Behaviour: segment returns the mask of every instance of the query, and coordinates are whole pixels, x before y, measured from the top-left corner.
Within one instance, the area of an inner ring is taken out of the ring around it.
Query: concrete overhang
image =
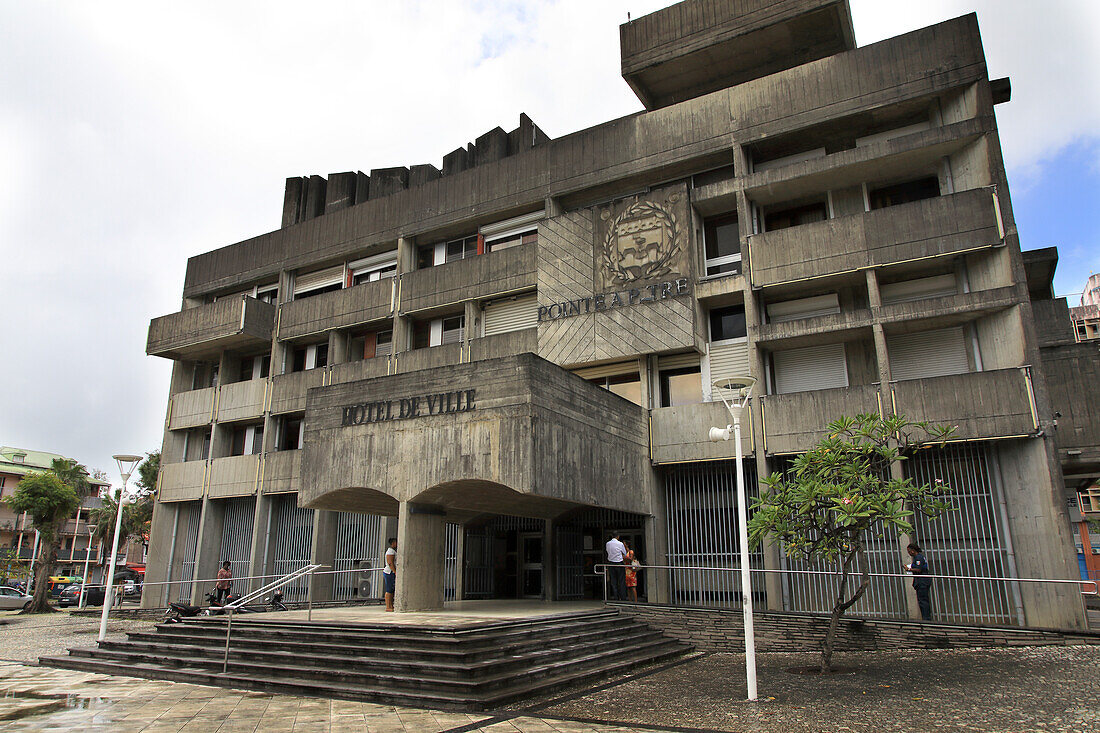
[[[401,501],[444,511],[452,522],[487,513],[553,518],[580,506],[598,506],[649,515],[654,477],[650,468],[647,415],[643,409],[540,358],[528,353],[310,389],[307,395],[299,504],[315,508],[394,515]]]
[[[150,323],[147,344],[147,354],[177,360],[194,360],[217,359],[223,350],[246,350],[270,346],[275,314],[275,306],[246,296],[239,298],[228,298],[154,319]]]
[[[688,0],[620,25],[622,75],[648,110],[654,110],[855,48],[854,30],[848,0],[745,0],[735,3],[712,0]]]

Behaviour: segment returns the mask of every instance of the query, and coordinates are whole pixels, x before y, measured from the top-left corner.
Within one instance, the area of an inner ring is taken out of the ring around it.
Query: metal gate
[[[561,600],[582,598],[584,594],[584,579],[583,532],[580,527],[558,525],[555,529],[555,544],[557,548],[557,598]]]
[[[444,600],[456,600],[457,579],[459,534],[462,528],[460,524],[447,522],[445,526],[444,589]]]
[[[226,560],[230,561],[230,569],[234,577],[250,577],[250,561],[252,534],[256,500],[252,497],[243,497],[224,500],[223,528],[219,555],[217,559],[218,567]],[[233,592],[243,592],[246,583],[239,583]],[[260,587],[250,582],[247,587]]]
[[[376,515],[350,512],[339,512],[337,516],[337,533],[334,566],[335,571],[349,571],[361,568],[380,568],[384,541],[382,535],[384,518]],[[333,575],[333,599],[338,600],[349,600],[357,598],[379,596],[381,588],[381,574],[378,569],[367,573],[338,572]]]
[[[271,516],[271,537],[273,545],[270,575],[282,576],[300,568],[310,562],[314,513],[313,509],[297,507],[297,494],[273,496]],[[283,591],[287,601],[305,601],[308,594],[308,579],[303,578],[284,587]]]
[[[739,568],[740,550],[737,522],[736,461],[716,461],[705,463],[675,466],[666,469],[663,475],[665,489],[668,544],[668,564],[673,566],[731,568]],[[670,572],[669,589],[674,602],[703,606],[725,606],[740,607],[742,594],[739,573],[714,570],[675,570]],[[755,467],[750,459],[743,462],[744,480],[750,500],[758,494]],[[761,573],[752,575],[753,601],[761,605],[765,602],[766,584]],[[750,553],[750,567],[763,568],[763,553],[758,550]]]
[[[181,521],[178,526],[185,527],[182,539],[178,536],[173,540],[177,543],[176,550],[180,556],[180,569],[179,582],[174,588],[175,594],[172,600],[189,604],[191,600],[198,541],[198,535],[202,501],[179,503],[179,510],[181,514]],[[170,566],[169,573],[173,572]]]
[[[494,594],[494,577],[493,558],[494,532],[485,526],[477,529],[468,529],[465,536],[464,549],[464,598],[492,598]]]

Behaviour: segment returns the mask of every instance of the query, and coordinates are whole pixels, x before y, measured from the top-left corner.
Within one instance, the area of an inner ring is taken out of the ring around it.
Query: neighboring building
[[[82,575],[86,553],[94,566],[102,563],[102,553],[99,544],[93,542],[89,553],[88,546],[89,540],[88,519],[90,511],[103,505],[97,493],[84,498],[79,510],[63,529],[56,571],[58,575]],[[14,492],[18,483],[27,473],[44,471],[51,468],[53,460],[64,458],[58,454],[6,447],[0,447],[0,495],[7,497]],[[14,549],[20,558],[29,561],[34,556],[35,530],[26,514],[15,514],[6,503],[0,503],[0,545]],[[102,489],[109,486],[108,482],[89,478],[91,484]]]
[[[916,529],[939,574],[1071,579],[1076,573],[1050,405],[999,144],[994,105],[1009,100],[1009,80],[989,80],[974,14],[857,49],[845,0],[731,3],[690,0],[621,25],[622,74],[647,109],[552,141],[524,114],[512,133],[496,128],[433,164],[288,179],[281,229],[189,259],[181,311],[152,320],[146,351],[174,361],[146,581],[172,581],[171,596],[199,598],[222,559],[233,562],[235,575],[283,574],[311,561],[344,569],[381,566],[382,537],[399,536],[398,608],[436,608],[448,597],[598,598],[597,564],[610,529],[621,529],[647,565],[737,566],[732,446],[708,441],[708,428],[730,421],[709,384],[748,371],[760,381],[743,436],[749,487],[814,443],[837,415],[881,410],[958,426],[950,446],[918,452],[897,469],[920,480],[942,478],[955,487],[958,511]],[[940,581],[933,597],[940,620],[1073,627],[1085,623],[1076,587],[988,581]],[[771,544],[755,556],[760,568],[791,571],[756,580],[761,608],[819,611],[829,606],[827,585]],[[733,604],[740,598],[734,573],[651,570],[644,585],[649,600],[702,604]],[[902,582],[876,585],[853,614],[900,617],[916,612],[912,594]],[[378,587],[343,576],[314,580],[314,598],[377,595]],[[871,546],[873,571],[897,572],[905,539]],[[165,601],[147,585],[146,605]]]
[[[1100,409],[1100,344],[1094,332],[1082,337],[1080,312],[1092,310],[1094,317],[1098,306],[1093,303],[1070,309],[1065,298],[1054,298],[1053,277],[1057,262],[1057,250],[1052,247],[1023,253],[1039,341],[1043,372],[1047,380],[1055,422],[1055,436],[1065,484],[1065,495],[1077,549],[1082,577],[1100,581],[1100,533],[1089,532],[1088,519],[1100,519]],[[1100,280],[1094,274],[1089,280],[1083,303]]]

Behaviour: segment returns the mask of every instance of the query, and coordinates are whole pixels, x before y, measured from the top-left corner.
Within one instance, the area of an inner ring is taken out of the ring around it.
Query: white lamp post
[[[93,536],[97,526],[95,525],[88,525],[87,528],[89,532],[89,538],[84,565],[83,577],[81,587],[81,591],[78,608],[83,610],[86,600],[86,588],[89,570],[90,551],[92,544]]]
[[[743,606],[747,687],[747,700],[752,701],[757,699],[757,686],[752,598],[747,526],[747,495],[744,484],[742,465],[742,451],[740,421],[741,412],[747,403],[756,380],[750,376],[717,380],[713,384],[714,392],[722,399],[732,417],[733,425],[725,428],[710,428],[709,437],[711,441],[730,440],[732,427],[736,453],[736,480],[738,495],[737,500],[741,579]]]
[[[123,484],[118,493],[115,529],[105,590],[98,641],[104,641],[106,634],[109,612],[111,607],[113,584],[122,517],[123,507],[127,500],[127,482],[137,464],[142,460],[141,456],[121,454],[113,456],[117,463]]]

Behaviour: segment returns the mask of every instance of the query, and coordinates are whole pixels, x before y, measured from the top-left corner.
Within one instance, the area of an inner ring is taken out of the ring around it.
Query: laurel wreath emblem
[[[661,205],[646,201],[638,201],[631,205],[610,223],[604,242],[602,256],[603,264],[613,275],[615,279],[624,282],[634,282],[663,276],[671,272],[670,262],[680,249],[678,225],[674,214]],[[615,251],[616,234],[618,227],[623,220],[647,214],[654,216],[661,224],[665,230],[664,245],[658,250],[657,257],[640,271],[627,270],[612,256]]]

